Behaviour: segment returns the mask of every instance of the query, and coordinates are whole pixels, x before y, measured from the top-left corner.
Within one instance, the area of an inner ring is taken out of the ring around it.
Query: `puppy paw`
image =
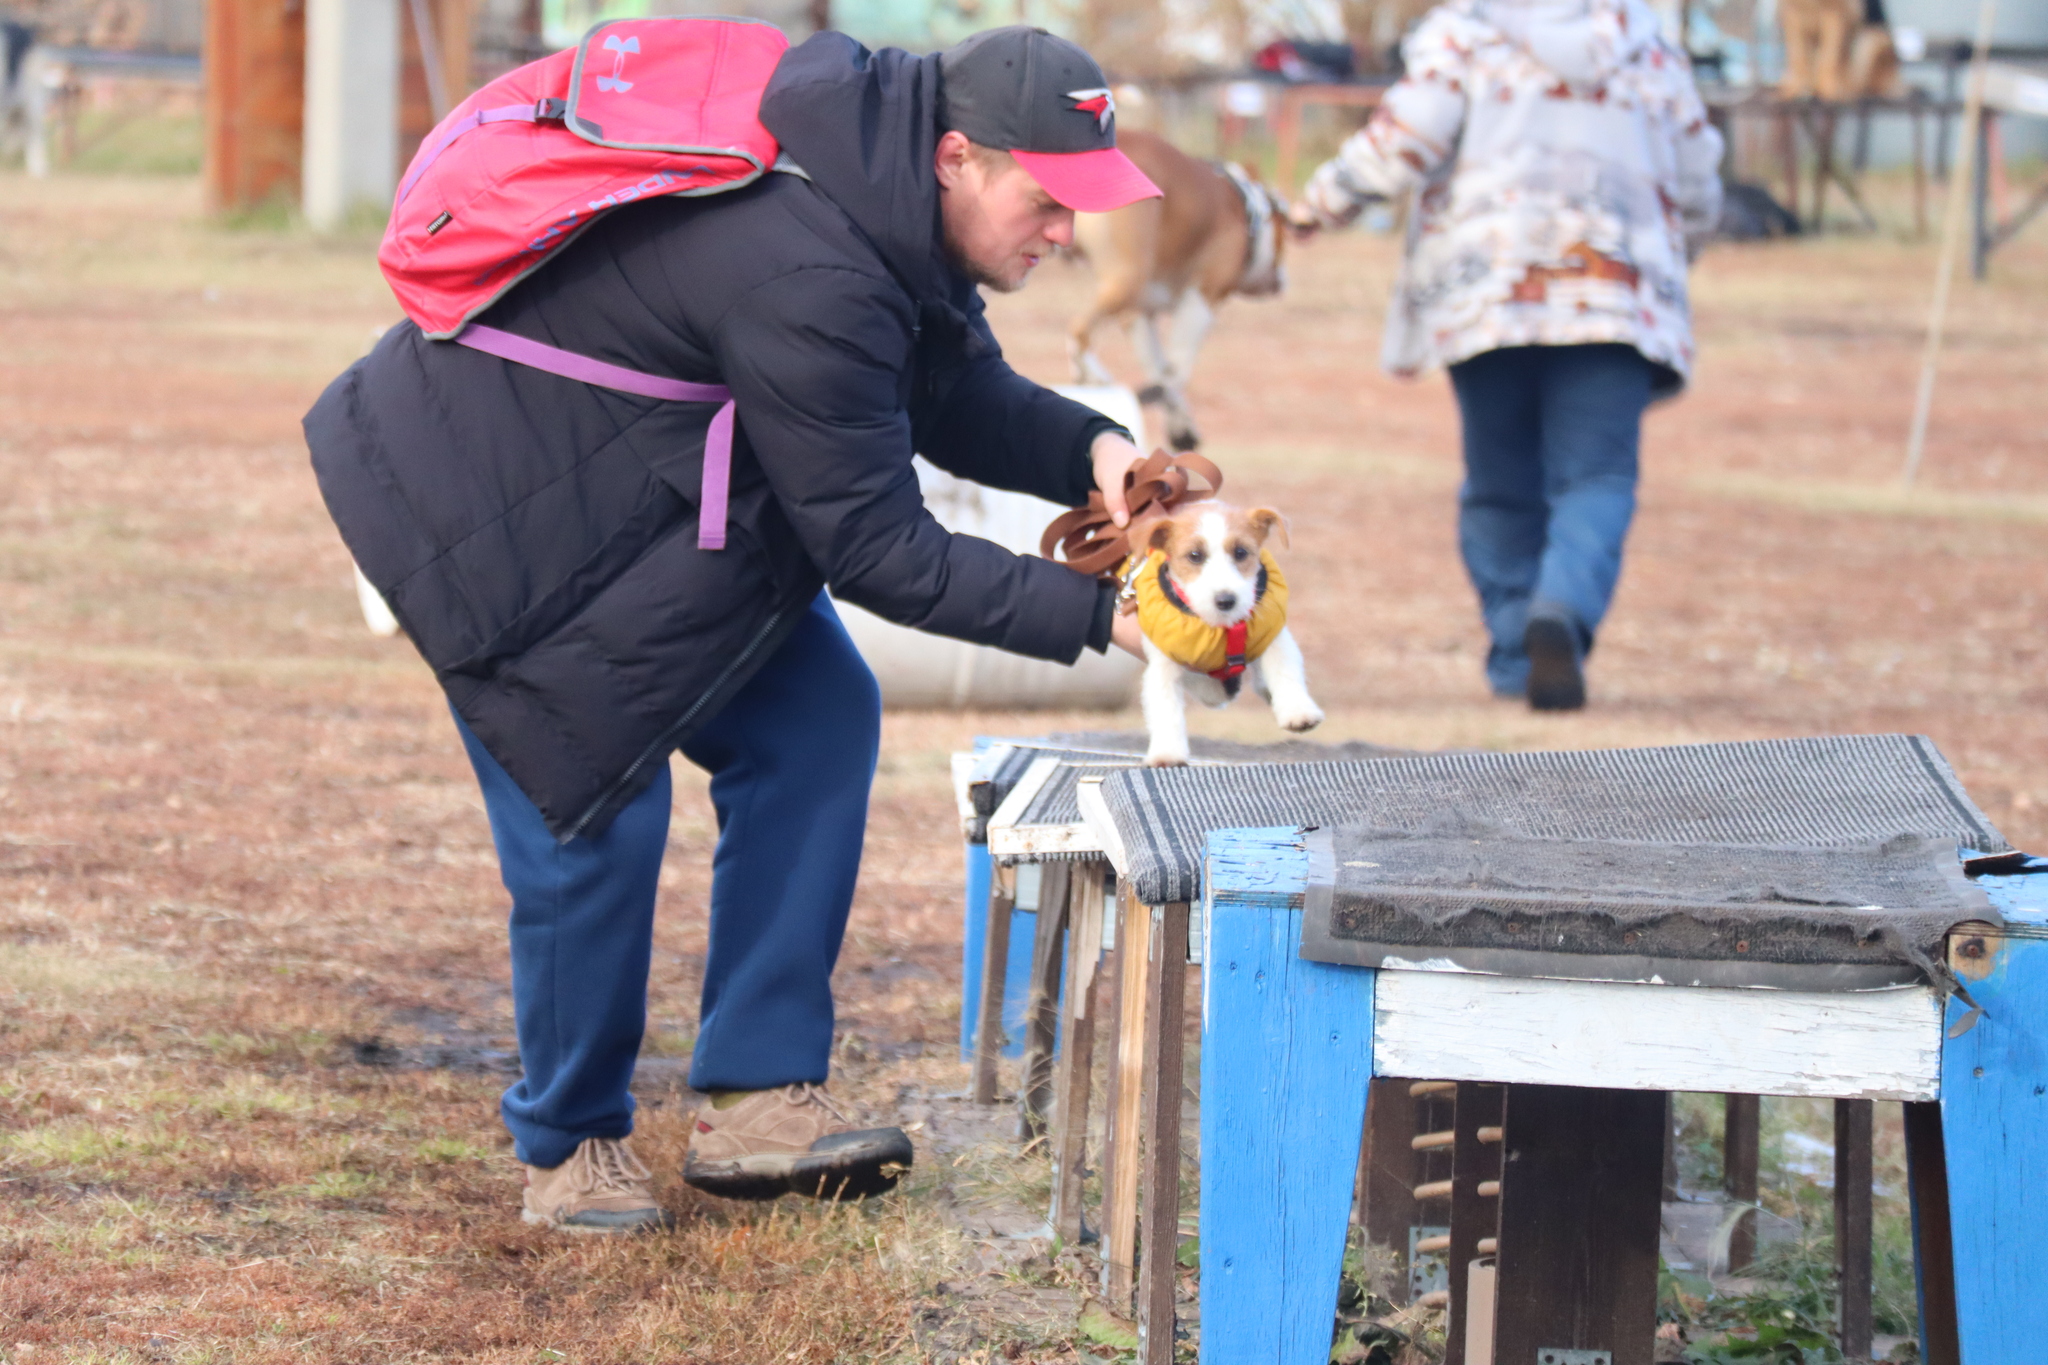
[[[1324,712],[1311,703],[1301,706],[1292,708],[1276,713],[1276,719],[1283,728],[1291,732],[1300,733],[1313,729],[1325,719]]]
[[[1148,754],[1145,761],[1147,767],[1170,767],[1187,766],[1189,761],[1186,754]]]

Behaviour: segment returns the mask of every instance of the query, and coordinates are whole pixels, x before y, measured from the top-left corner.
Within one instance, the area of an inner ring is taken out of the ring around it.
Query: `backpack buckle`
[[[567,111],[567,101],[563,99],[543,97],[537,100],[534,111],[534,121],[559,121],[565,119]]]

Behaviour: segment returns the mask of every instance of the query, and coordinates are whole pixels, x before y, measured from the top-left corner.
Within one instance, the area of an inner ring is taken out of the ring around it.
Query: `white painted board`
[[[1374,1073],[1400,1077],[1681,1091],[1910,1100],[1938,1099],[1942,1030],[1940,1002],[1929,987],[1826,993],[1600,983],[1424,971],[1379,971],[1375,982]]]

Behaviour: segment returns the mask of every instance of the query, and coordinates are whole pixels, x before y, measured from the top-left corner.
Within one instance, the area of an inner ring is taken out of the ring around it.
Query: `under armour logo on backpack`
[[[615,35],[607,35],[602,48],[614,54],[614,66],[611,76],[598,76],[595,81],[600,91],[611,92],[626,92],[633,88],[633,83],[622,78],[624,64],[627,53],[637,54],[641,51],[637,36],[622,39]]]
[[[1091,88],[1066,93],[1065,97],[1075,102],[1074,108],[1078,111],[1096,115],[1099,129],[1107,129],[1116,113],[1113,93],[1107,88]]]

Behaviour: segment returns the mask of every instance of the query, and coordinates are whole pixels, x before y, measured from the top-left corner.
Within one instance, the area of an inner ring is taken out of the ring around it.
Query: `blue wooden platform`
[[[1200,912],[1206,949],[1202,1056],[1201,1359],[1209,1365],[1323,1365],[1328,1357],[1376,1031],[1390,1027],[1380,978],[1440,975],[1327,965],[1298,957],[1309,859],[1296,828],[1217,832],[1208,841]],[[1953,1257],[1956,1340],[1922,1343],[1929,1365],[2040,1365],[2048,1356],[2048,1082],[2048,874],[1981,878],[1980,883],[2009,924],[1956,961],[1966,987],[1982,1012],[1964,1029],[1971,1007],[1956,999],[1915,1016],[1913,998],[1897,1002],[1909,1027],[1924,1028],[1928,1073],[1912,1084],[1889,1077],[1849,1093],[1921,1100],[1938,1097]],[[1501,1075],[1457,1074],[1456,1079],[1524,1081],[1518,1053],[1550,1047],[1528,1020],[1498,1020]],[[1828,1077],[1789,1077],[1778,1089],[1744,1086],[1743,1058],[1731,1054],[1715,1084],[1640,1087],[1825,1094]],[[1785,1006],[1785,992],[1718,991],[1685,1003],[1713,1007],[1724,1021]],[[1605,984],[1607,991],[1670,993],[1704,988]],[[1569,1080],[1587,1088],[1622,1084],[1611,1070]],[[1823,996],[1810,1006],[1816,1031],[1832,1026]],[[1631,1343],[1626,1355],[1647,1360],[1648,1343]]]

